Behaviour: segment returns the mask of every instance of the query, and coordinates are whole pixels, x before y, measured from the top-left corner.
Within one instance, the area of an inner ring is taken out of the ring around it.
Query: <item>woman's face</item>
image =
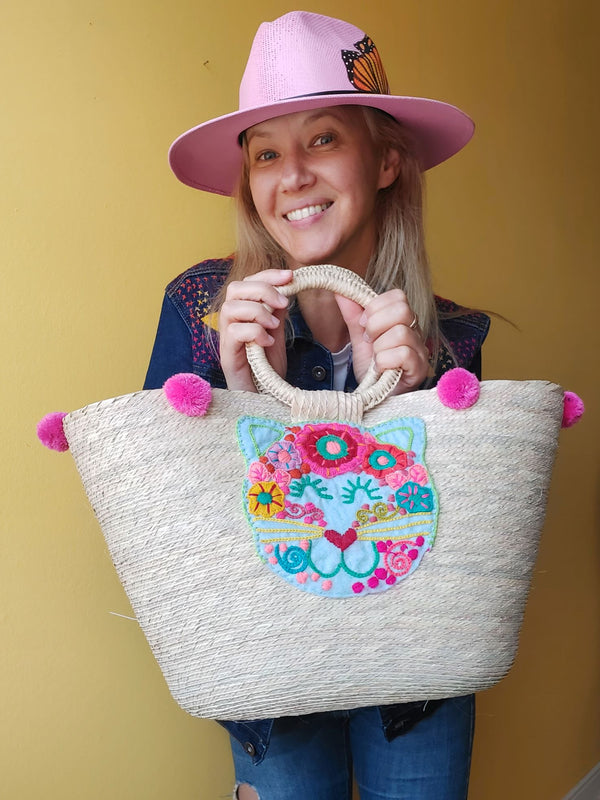
[[[378,190],[391,184],[398,173],[397,157],[377,154],[362,111],[357,108],[342,106],[294,113],[258,124],[247,131],[250,189],[256,209],[265,228],[289,256],[289,266],[330,263],[346,267],[363,274],[376,245],[375,202]]]

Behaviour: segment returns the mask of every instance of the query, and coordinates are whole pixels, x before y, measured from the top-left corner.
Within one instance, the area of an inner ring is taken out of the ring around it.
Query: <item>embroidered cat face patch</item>
[[[425,425],[419,418],[400,418],[370,428],[333,422],[314,422],[288,427],[278,421],[244,416],[238,422],[238,441],[248,468],[244,482],[242,502],[253,533],[258,554],[277,575],[304,591],[335,597],[346,597],[385,591],[412,574],[434,542],[438,513],[438,501],[425,461]]]

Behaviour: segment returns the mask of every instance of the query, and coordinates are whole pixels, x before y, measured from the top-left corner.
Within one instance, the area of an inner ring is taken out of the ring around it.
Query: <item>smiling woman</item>
[[[400,155],[397,151],[377,152],[362,110],[355,107],[339,106],[320,110],[299,112],[269,120],[246,131],[250,192],[258,215],[266,230],[287,255],[287,262],[290,267],[320,263],[332,263],[352,269],[364,277],[376,244],[377,236],[374,212],[378,190],[389,186],[398,176]]]
[[[472,137],[473,123],[460,109],[432,100],[390,95],[381,60],[369,35],[345,22],[305,12],[293,12],[259,27],[240,90],[240,110],[191,129],[174,143],[169,154],[175,174],[188,185],[220,193],[236,192],[238,213],[238,246],[233,260],[203,262],[187,271],[168,286],[145,388],[156,388],[175,372],[193,371],[217,387],[256,392],[244,346],[252,341],[264,347],[272,367],[292,385],[305,389],[355,389],[373,360],[377,371],[396,369],[402,373],[395,390],[399,394],[433,384],[448,368],[458,365],[476,371],[489,320],[484,315],[461,313],[459,307],[433,297],[423,236],[421,172],[455,154]],[[354,770],[362,800],[464,800],[467,792],[475,704],[470,696],[316,714],[309,717],[223,723],[231,734],[239,800],[349,799]],[[344,267],[365,278],[379,294],[364,307],[323,290],[302,291],[291,305],[279,289],[291,281],[295,268],[320,262]],[[260,459],[254,463],[248,500],[256,517],[294,514],[282,468],[269,472]],[[333,435],[331,424],[312,457],[320,476],[353,458],[347,441]],[[390,464],[413,468],[413,452],[371,445],[368,475],[381,477]],[[362,545],[352,527],[343,532],[326,530],[323,547],[353,563]],[[284,437],[277,456],[293,459],[306,443]],[[218,349],[209,323],[218,315]],[[272,546],[281,554],[288,546],[283,539]]]

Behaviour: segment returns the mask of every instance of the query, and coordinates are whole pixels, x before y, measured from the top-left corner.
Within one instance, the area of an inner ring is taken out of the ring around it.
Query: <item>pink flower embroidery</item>
[[[271,478],[282,488],[289,486],[291,479],[290,474],[282,469],[276,469]]]
[[[383,478],[389,474],[405,469],[410,462],[407,452],[391,444],[387,443],[375,442],[368,445],[363,458],[363,470],[374,477],[379,478]]]
[[[301,458],[296,449],[293,442],[285,439],[275,443],[267,450],[266,455],[270,463],[274,465],[276,469],[290,470],[299,468],[301,465]]]
[[[428,483],[429,477],[426,469],[420,464],[412,465],[408,470],[408,475],[410,480],[423,486]],[[398,486],[394,488],[401,488]]]
[[[406,483],[408,479],[408,472],[405,470],[401,470],[384,475],[386,483],[390,488],[394,489],[398,489]]]
[[[270,474],[264,465],[264,464],[259,461],[256,461],[251,464],[249,468],[248,475],[249,480],[251,484],[253,484],[270,479]]]
[[[328,477],[359,469],[365,445],[360,431],[345,425],[334,423],[306,424],[298,434],[296,440],[296,446],[303,459],[314,473]]]

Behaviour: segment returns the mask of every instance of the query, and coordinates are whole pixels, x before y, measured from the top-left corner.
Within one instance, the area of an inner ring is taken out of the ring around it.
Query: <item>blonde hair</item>
[[[362,113],[377,152],[382,154],[395,149],[400,155],[400,173],[392,185],[379,191],[376,202],[377,246],[367,268],[366,281],[378,293],[394,288],[402,289],[406,294],[410,307],[417,315],[421,331],[436,364],[440,336],[428,261],[424,241],[423,216],[423,176],[408,133],[393,117],[370,107],[357,107]],[[226,285],[215,299],[214,310],[218,311],[223,303],[228,283],[266,269],[286,267],[286,253],[265,229],[255,208],[250,189],[247,145],[243,139],[244,159],[236,193],[237,207],[237,248]]]
[[[398,177],[389,187],[379,190],[376,202],[377,246],[367,268],[366,279],[370,286],[379,293],[395,288],[402,289],[406,295],[410,306],[417,316],[422,335],[430,344],[430,351],[437,352],[439,341],[438,323],[425,242],[423,216],[424,180],[410,135],[397,121],[385,113],[365,106],[362,110],[376,149],[381,155],[390,150],[396,150],[400,156],[400,171]]]

